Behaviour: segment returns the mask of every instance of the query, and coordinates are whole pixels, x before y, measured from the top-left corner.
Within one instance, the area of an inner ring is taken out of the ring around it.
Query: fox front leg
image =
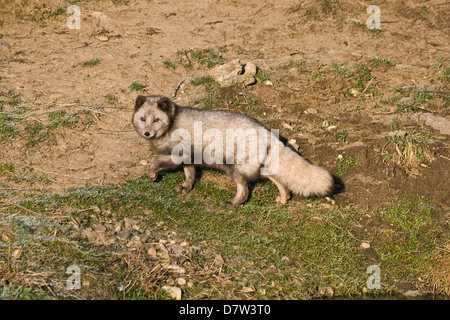
[[[195,181],[195,169],[194,165],[186,165],[188,166],[184,166],[184,171],[186,180],[185,181],[185,182],[176,186],[176,190],[181,193],[186,194],[192,189]]]
[[[173,163],[170,155],[166,155],[158,158],[152,163],[147,171],[147,175],[150,181],[155,181],[157,178],[158,171],[162,170],[163,169],[167,169],[179,167],[180,165],[175,164]]]

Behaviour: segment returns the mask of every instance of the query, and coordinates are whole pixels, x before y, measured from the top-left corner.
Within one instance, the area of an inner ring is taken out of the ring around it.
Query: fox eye
[[[145,117],[141,117],[140,119],[143,123],[144,121],[145,123],[146,119]]]
[[[155,118],[153,122],[155,122],[155,123],[159,121],[159,118]]]

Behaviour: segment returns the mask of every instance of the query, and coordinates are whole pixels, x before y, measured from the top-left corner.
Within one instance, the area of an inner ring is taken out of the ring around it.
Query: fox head
[[[132,120],[135,130],[142,136],[147,139],[151,139],[158,138],[165,134],[171,127],[175,113],[175,105],[169,98],[162,96],[145,96],[139,95],[136,100]]]

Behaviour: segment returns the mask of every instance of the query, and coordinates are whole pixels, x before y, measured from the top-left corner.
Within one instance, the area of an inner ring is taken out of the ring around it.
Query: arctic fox
[[[147,174],[151,181],[156,180],[158,171],[163,169],[183,167],[186,180],[176,187],[177,191],[187,193],[193,188],[195,177],[195,166],[211,167],[225,171],[237,185],[237,192],[233,199],[224,203],[230,208],[235,207],[245,202],[249,195],[249,183],[263,176],[275,183],[280,194],[275,201],[285,204],[290,196],[290,192],[307,197],[328,195],[333,191],[334,185],[333,179],[327,170],[312,164],[281,142],[278,137],[257,120],[242,114],[218,110],[205,110],[179,106],[166,97],[157,95],[149,96],[140,95],[136,98],[132,120],[135,130],[149,142],[152,151],[160,155],[149,167]],[[257,155],[251,153],[258,148]],[[225,141],[219,141],[225,136]]]

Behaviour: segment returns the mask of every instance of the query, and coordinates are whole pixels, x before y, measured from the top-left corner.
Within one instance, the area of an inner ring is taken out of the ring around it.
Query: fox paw
[[[147,175],[150,181],[153,182],[156,180],[158,175],[157,176],[157,172],[149,172],[151,171],[147,172]]]
[[[230,201],[224,201],[220,203],[230,209],[233,208],[234,208],[237,206],[235,205]]]
[[[193,187],[187,186],[187,187],[182,184],[178,185],[175,188],[176,191],[181,193],[183,194],[187,194],[192,188]]]
[[[276,201],[278,203],[285,204],[287,203],[287,199],[285,198],[280,197],[282,196],[277,196]]]

